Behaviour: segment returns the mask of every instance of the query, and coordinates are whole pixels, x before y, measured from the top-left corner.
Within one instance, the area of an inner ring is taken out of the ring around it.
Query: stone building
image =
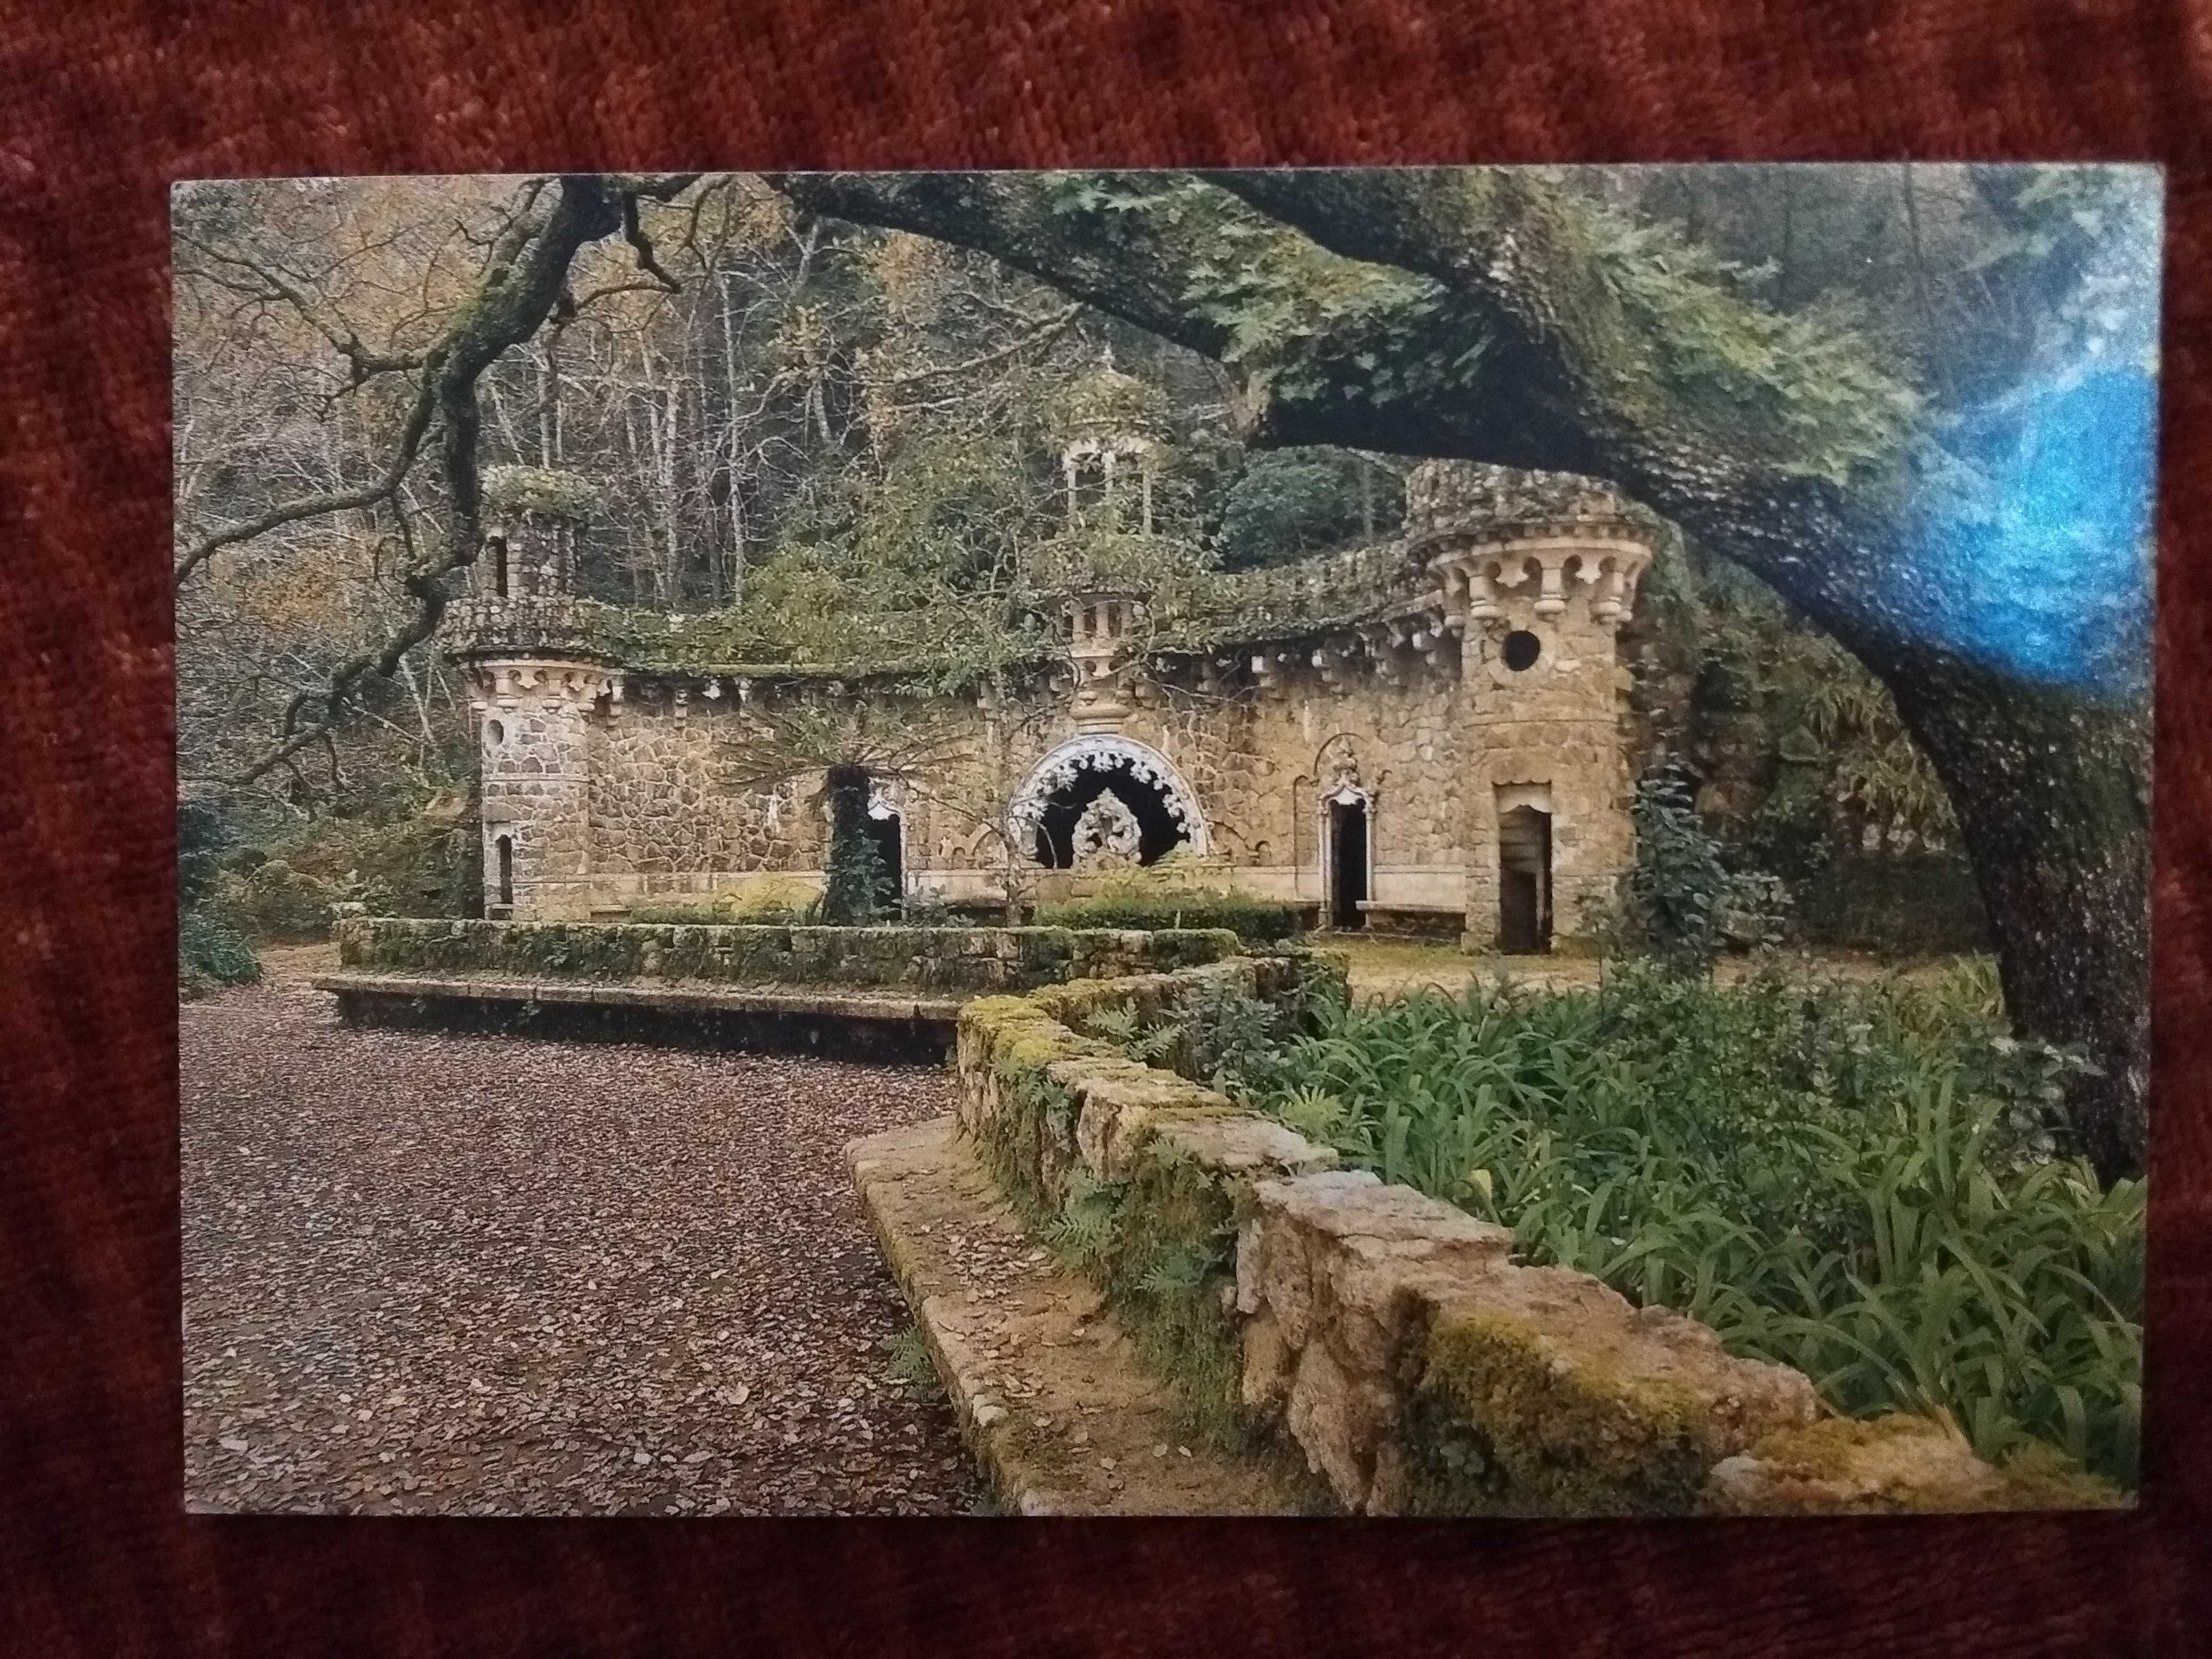
[[[878,844],[903,890],[975,908],[1071,891],[1096,867],[1189,850],[1241,890],[1299,902],[1321,926],[1382,925],[1455,932],[1470,949],[1540,950],[1578,931],[1631,860],[1629,677],[1617,645],[1664,523],[1592,481],[1443,462],[1413,469],[1401,535],[1391,542],[1252,573],[1192,574],[1153,557],[1152,483],[1161,441],[1142,386],[1107,369],[1062,431],[1067,527],[1044,562],[1062,574],[1030,652],[951,689],[900,665],[728,660],[713,618],[669,618],[599,604],[573,593],[574,504],[554,488],[520,492],[489,526],[472,594],[450,607],[444,646],[470,674],[481,744],[486,914],[526,919],[616,919],[640,903],[724,893],[773,873],[818,876],[829,839],[822,771],[763,767],[791,709],[841,709],[906,734],[908,754],[882,765],[869,808]]]

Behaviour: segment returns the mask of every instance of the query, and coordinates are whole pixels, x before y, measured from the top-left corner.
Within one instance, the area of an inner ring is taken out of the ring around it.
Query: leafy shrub
[[[179,911],[177,969],[180,994],[188,999],[205,994],[220,987],[258,981],[262,969],[252,944],[237,925],[216,907],[210,905]]]
[[[329,884],[301,872],[280,857],[263,860],[241,877],[232,878],[228,888],[229,902],[239,918],[261,937],[286,940],[326,938],[334,916],[333,904],[339,899]]]
[[[814,884],[798,877],[767,876],[751,879],[737,889],[696,899],[650,902],[632,907],[626,920],[636,923],[688,925],[738,924],[769,926],[800,925],[809,921],[820,891]]]
[[[1640,778],[1630,808],[1636,831],[1636,859],[1624,880],[1617,914],[1584,917],[1585,930],[1611,948],[1650,958],[1678,974],[1704,974],[1723,947],[1755,948],[1779,945],[1786,936],[1795,896],[1784,879],[1753,866],[1732,867],[1729,849],[1706,828],[1693,803],[1691,776],[1678,763],[1661,762]]]
[[[179,996],[188,999],[208,994],[222,986],[253,982],[260,977],[261,967],[252,945],[223,902],[224,862],[238,848],[238,836],[228,816],[217,804],[205,799],[179,800],[177,815],[178,976]]]
[[[1069,927],[1131,929],[1228,928],[1249,942],[1273,942],[1287,939],[1297,931],[1300,914],[1294,905],[1237,895],[1109,895],[1037,907],[1037,925]]]
[[[1975,965],[1929,991],[1899,983],[1803,986],[1769,975],[1729,990],[1635,967],[1596,990],[1540,994],[1499,986],[1352,1007],[1339,999],[1317,1006],[1314,1031],[1247,1064],[1231,1091],[1362,1166],[1512,1227],[1523,1256],[1589,1272],[1641,1304],[1676,1306],[1712,1326],[1734,1352],[1799,1366],[1837,1408],[1858,1414],[1899,1408],[1948,1416],[1988,1458],[2054,1446],[2124,1485],[2134,1482],[2139,1416],[2144,1187],[2137,1181],[2100,1188],[2086,1163],[2065,1155],[2058,1107],[2079,1058],[2004,1033],[1987,968]]]
[[[1689,779],[1678,767],[1663,764],[1651,769],[1639,780],[1631,807],[1636,835],[1636,858],[1624,882],[1623,899],[1631,944],[1677,972],[1704,972],[1722,945],[1723,912],[1732,895],[1733,882],[1717,840],[1706,830],[1694,808]]]
[[[1282,1045],[1297,1029],[1302,1017],[1295,999],[1283,1005],[1245,994],[1234,986],[1216,983],[1201,986],[1149,1021],[1141,1020],[1133,1008],[1104,1009],[1091,1014],[1085,1023],[1085,1034],[1115,1044],[1133,1058],[1167,1067],[1194,1081],[1206,1082],[1257,1073],[1280,1063]]]
[[[1038,925],[1121,929],[1227,928],[1248,942],[1271,943],[1290,938],[1297,929],[1301,914],[1295,905],[1250,896],[1231,887],[1224,866],[1177,848],[1150,866],[1110,872],[1097,878],[1096,891],[1089,897],[1037,907]]]
[[[1399,487],[1395,478],[1369,479],[1364,501],[1361,474],[1371,465],[1343,451],[1314,449],[1255,452],[1225,495],[1218,534],[1224,568],[1241,569],[1279,563],[1360,539],[1365,518],[1382,496],[1389,519],[1377,527],[1386,537],[1397,517]]]
[[[1986,949],[1990,933],[1972,868],[1962,853],[1915,853],[1900,854],[1851,854],[1836,858],[1820,881],[1806,885],[1799,916],[1804,938],[1820,945],[1871,951],[1894,959]]]
[[[954,927],[966,925],[963,914],[952,904],[947,895],[933,888],[921,887],[905,894],[898,902],[900,920],[907,925],[926,927]]]
[[[404,916],[477,917],[482,906],[482,848],[472,805],[466,797],[454,793],[386,817],[322,818],[260,848],[266,857],[245,874],[249,883],[267,863],[279,863],[303,882],[318,887],[329,904],[359,905],[366,914]],[[318,930],[300,925],[307,907],[302,895],[255,901],[240,892],[237,902],[249,912],[269,908],[270,933],[294,937]]]
[[[823,884],[813,920],[830,926],[867,925],[878,916],[891,884],[883,860],[866,829],[870,783],[868,771],[858,766],[840,765],[829,768],[827,783],[831,808],[831,836]]]

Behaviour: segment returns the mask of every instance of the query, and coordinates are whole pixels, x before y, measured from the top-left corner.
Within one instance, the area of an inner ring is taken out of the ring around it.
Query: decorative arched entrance
[[[1068,868],[1075,862],[1076,825],[1105,796],[1119,804],[1111,816],[1133,817],[1137,830],[1135,862],[1148,866],[1179,846],[1203,854],[1207,849],[1207,828],[1194,794],[1165,757],[1144,744],[1111,734],[1087,734],[1066,742],[1039,762],[1017,793],[1006,815],[1012,833],[1047,868]]]

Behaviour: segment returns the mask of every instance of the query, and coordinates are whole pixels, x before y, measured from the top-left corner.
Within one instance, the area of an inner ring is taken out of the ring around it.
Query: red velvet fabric
[[[1451,10],[1401,0],[1297,0],[1242,9],[1192,0],[771,0],[602,4],[14,3],[0,28],[0,1583],[6,1585],[0,1647],[23,1653],[741,1651],[935,1653],[2015,1653],[2203,1652],[2212,1622],[2205,1522],[2212,1506],[2212,1039],[2206,1035],[2212,699],[2205,526],[2212,521],[2212,367],[2207,360],[2212,245],[2212,12],[2174,0],[1753,4],[1705,10],[1659,0],[1507,0]],[[350,1521],[187,1517],[181,1510],[170,757],[166,187],[214,174],[685,167],[1888,158],[2156,158],[2172,169],[2160,615],[2155,1144],[2146,1504],[2134,1516],[1826,1522],[1498,1524]]]

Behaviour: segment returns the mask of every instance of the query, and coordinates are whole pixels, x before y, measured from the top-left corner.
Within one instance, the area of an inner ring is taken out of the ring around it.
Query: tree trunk
[[[2132,709],[2033,688],[1949,658],[1931,657],[1906,671],[1885,673],[1910,730],[1943,780],[1959,818],[1996,946],[2006,1006],[2019,1035],[2081,1048],[2100,1070],[2069,1089],[2069,1115],[2082,1151],[2106,1181],[2142,1173],[2146,1161],[2149,1050],[2149,754],[2148,726]]]

